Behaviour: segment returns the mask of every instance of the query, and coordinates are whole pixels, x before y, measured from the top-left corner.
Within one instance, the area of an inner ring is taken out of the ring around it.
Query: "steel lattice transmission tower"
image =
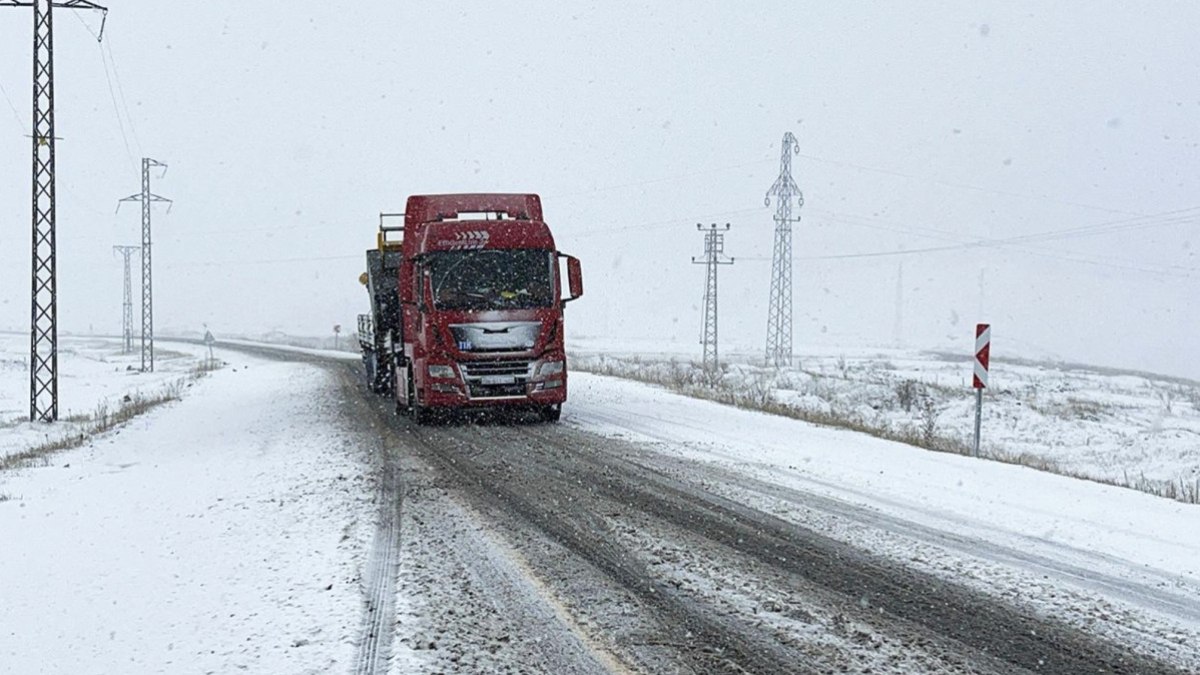
[[[793,216],[793,201],[797,209],[803,206],[803,196],[792,176],[792,155],[800,152],[795,136],[790,131],[783,136],[779,176],[766,194],[764,203],[769,206],[772,197],[776,197],[775,231],[769,304],[766,346],[766,363],[777,367],[791,365],[793,353],[792,256],[792,224],[800,219]]]
[[[122,255],[124,266],[123,300],[122,309],[122,335],[123,353],[129,353],[133,351],[133,325],[131,263],[131,255],[141,250],[139,246],[132,246],[114,245],[113,251]]]
[[[32,267],[30,389],[30,420],[52,422],[58,419],[56,204],[53,32],[53,8],[100,10],[106,17],[107,9],[85,0],[0,0],[0,6],[33,8],[32,158]],[[102,39],[103,23],[97,38]]]
[[[152,284],[151,220],[152,206],[155,202],[171,204],[172,200],[154,194],[151,190],[151,169],[162,168],[164,176],[167,165],[151,158],[142,158],[142,187],[141,192],[119,200],[118,211],[120,202],[136,201],[141,203],[142,227],[141,258],[142,291],[141,367],[142,372],[152,372],[154,368],[154,340]]]
[[[733,264],[733,259],[724,256],[724,233],[731,229],[728,223],[721,229],[715,223],[705,228],[702,224],[697,224],[697,229],[705,234],[705,254],[703,259],[692,258],[693,264],[706,264],[706,281],[704,297],[704,319],[701,342],[703,346],[703,369],[707,372],[715,372],[719,369],[718,346],[718,266]]]

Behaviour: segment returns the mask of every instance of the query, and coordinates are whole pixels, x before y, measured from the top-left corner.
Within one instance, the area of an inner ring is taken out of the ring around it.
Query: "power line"
[[[1191,223],[1200,220],[1200,206],[1085,226],[1081,226],[1046,232],[1021,235],[996,239],[977,237],[974,241],[899,251],[882,251],[805,257],[800,259],[815,260],[884,257],[959,250],[980,247],[992,247],[1062,240],[1113,233],[1122,231]],[[912,229],[891,229],[843,220],[844,223],[908,233],[913,233]],[[926,230],[949,236],[943,238],[953,238],[953,233],[937,230]]]
[[[574,232],[566,231],[572,238],[582,238],[602,234],[635,230],[644,231],[663,230],[679,227],[681,217],[661,220],[650,221],[618,227],[601,227]],[[762,207],[747,208],[730,210],[690,216],[689,220],[699,220],[736,215],[756,213],[761,213]]]
[[[1055,198],[1048,195],[1036,195],[990,188],[963,183],[939,180],[910,174],[898,171],[838,160],[832,160],[816,156],[804,154],[798,154],[802,158],[822,163],[856,169],[862,171],[887,175],[939,185],[952,188],[985,193],[1028,200],[1050,202],[1080,208],[1117,214],[1132,215],[1143,215],[1137,213],[1108,207]]]
[[[121,115],[109,70],[107,61],[104,57],[103,46],[100,51],[104,71],[113,108],[114,113],[123,142],[126,154],[130,163],[130,167],[136,171],[137,165]]]
[[[912,249],[796,257],[799,261],[814,261],[883,258],[967,250],[975,248],[1009,249],[1013,251],[1048,258],[1117,269],[1184,278],[1191,278],[1197,269],[1179,265],[1166,265],[1155,267],[1133,264],[1122,261],[1113,262],[1063,251],[1034,248],[1022,244],[1035,234],[1001,239],[989,239],[979,238],[974,241]],[[1136,223],[1124,229],[1141,229],[1166,225],[1184,224],[1200,220],[1200,213],[1190,217],[1169,219],[1158,222]],[[1038,235],[1050,240],[1049,234],[1055,234],[1059,240],[1092,235],[1083,228],[1072,228],[1055,233],[1044,233]],[[848,221],[840,221],[853,225],[898,232],[912,232],[904,229],[891,228]],[[743,257],[742,260],[765,261],[765,257]],[[1104,233],[1116,231],[1116,228],[1107,228]],[[947,237],[935,237],[943,239],[954,240]]]
[[[6,102],[23,133],[28,133],[26,124],[3,86],[2,82],[0,82],[0,95],[2,95]]]
[[[186,263],[175,263],[165,267],[169,269],[191,267],[251,266],[271,264],[277,264],[299,262],[314,262],[344,260],[362,260],[362,254],[329,256],[298,257],[288,258],[257,260],[201,261]]]
[[[105,54],[106,43],[98,42],[98,48],[114,113],[123,142],[127,157],[133,170],[137,171],[137,164],[121,114],[117,99],[117,95],[113,85],[113,79],[109,67],[108,59]],[[71,12],[83,26],[93,37],[97,37],[96,33],[87,23],[77,11]],[[132,129],[132,119],[130,125]]]
[[[1011,246],[1020,250],[1047,255],[1071,255],[1072,253],[1056,249],[1032,248],[1026,244],[1047,241],[1064,240],[1175,225],[1188,224],[1200,220],[1200,214],[1193,208],[1149,216],[1041,233],[1035,233],[994,240],[978,237],[968,241],[956,233],[930,228],[916,228],[888,227],[864,221],[871,220],[865,216],[841,216],[831,213],[819,218],[859,227],[916,235],[937,240],[961,242],[953,245],[911,250],[907,253],[919,253],[946,250],[959,250],[983,246]],[[1118,265],[1127,265],[1125,260],[1111,256],[1089,256],[1093,259],[1116,261]],[[872,253],[862,254],[848,254],[857,257],[880,257]],[[1168,265],[1164,267],[1187,270],[1192,268],[1176,265]],[[905,252],[891,251],[883,254],[902,255]],[[815,257],[811,259],[828,259],[825,257]]]
[[[110,39],[103,44],[108,51],[108,60],[111,65],[113,77],[116,82],[118,95],[132,134],[139,153],[144,154],[138,133],[128,106],[127,99],[112,48],[112,40],[110,35]]]
[[[555,198],[566,198],[586,194],[650,185],[717,173],[722,173],[727,171],[759,165],[774,160],[771,158],[761,158],[756,160],[718,167],[639,181],[595,187],[584,190],[556,194]]]

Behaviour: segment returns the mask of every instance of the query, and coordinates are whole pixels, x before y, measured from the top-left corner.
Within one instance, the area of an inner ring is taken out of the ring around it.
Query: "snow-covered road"
[[[18,582],[0,585],[0,672],[724,672],[812,672],[837,671],[972,673],[1200,672],[1200,527],[1194,506],[1015,466],[970,460],[679,396],[651,386],[575,372],[571,400],[559,425],[480,421],[423,428],[393,415],[389,401],[366,393],[352,358],[240,345],[226,352],[231,365],[196,384],[181,401],[147,415],[81,449],[53,456],[49,465],[0,475],[1,577]]]

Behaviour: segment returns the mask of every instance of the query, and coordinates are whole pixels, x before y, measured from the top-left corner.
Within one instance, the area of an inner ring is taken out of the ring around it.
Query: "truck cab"
[[[557,420],[567,396],[567,359],[564,347],[564,305],[583,294],[579,259],[558,252],[550,229],[543,220],[540,198],[533,194],[458,194],[410,196],[407,201],[397,273],[399,339],[392,339],[393,388],[398,411],[410,412],[419,423],[442,410],[505,406],[535,410],[547,421]],[[566,266],[568,291],[564,295],[561,270]]]

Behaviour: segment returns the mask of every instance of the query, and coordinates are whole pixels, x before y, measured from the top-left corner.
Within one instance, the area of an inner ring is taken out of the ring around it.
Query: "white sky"
[[[721,271],[723,345],[762,349],[773,224],[762,196],[777,174],[780,138],[789,129],[801,140],[794,171],[807,200],[795,233],[796,347],[894,343],[898,263],[904,261],[901,340],[909,346],[971,349],[973,323],[981,317],[994,323],[995,354],[1046,355],[1200,376],[1200,366],[1185,348],[1200,325],[1192,299],[1199,286],[1192,240],[1200,209],[1170,223],[1021,245],[874,257],[810,260],[815,256],[893,252],[1056,231],[1200,207],[1200,50],[1195,49],[1200,10],[1194,3],[1040,2],[512,3],[266,2],[112,0],[104,52],[87,32],[99,16],[57,11],[60,317],[63,330],[119,331],[121,271],[110,245],[138,241],[137,205],[113,213],[117,199],[140,189],[134,160],[145,153],[171,165],[154,190],[177,201],[173,212],[156,214],[155,281],[159,330],[196,329],[205,321],[216,331],[326,333],[335,322],[351,326],[367,300],[357,281],[379,210],[400,210],[408,193],[461,191],[537,191],[562,249],[584,259],[587,296],[568,311],[571,333],[696,342],[704,268],[689,263],[703,248],[696,222],[732,222],[725,249],[739,261]],[[31,11],[0,7],[0,85],[17,110],[0,100],[0,327],[24,328],[29,317],[29,100]]]

